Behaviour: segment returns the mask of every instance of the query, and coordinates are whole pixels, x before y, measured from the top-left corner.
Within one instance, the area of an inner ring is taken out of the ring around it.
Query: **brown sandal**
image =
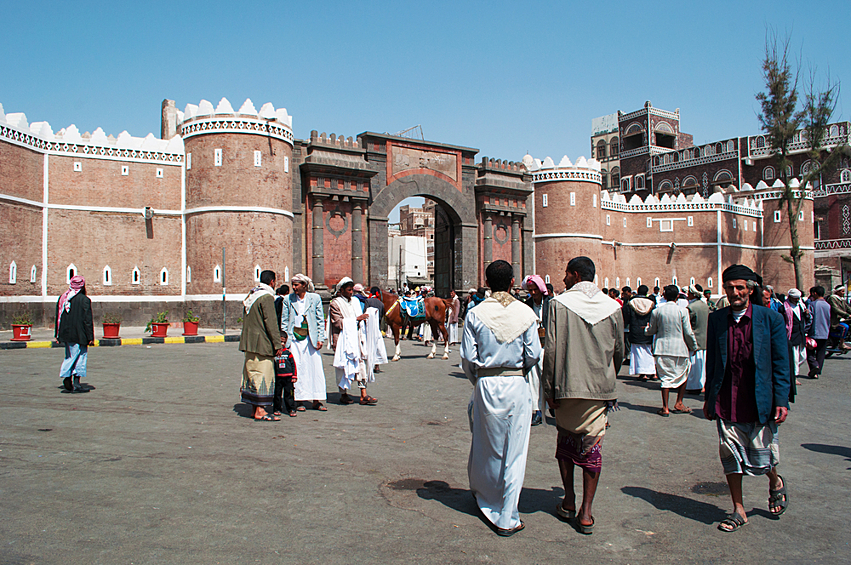
[[[373,405],[377,404],[378,400],[375,398],[370,396],[366,396],[366,397],[361,398],[359,402],[362,405]]]
[[[320,402],[317,401],[313,403],[313,409],[321,411],[327,411],[327,408]]]

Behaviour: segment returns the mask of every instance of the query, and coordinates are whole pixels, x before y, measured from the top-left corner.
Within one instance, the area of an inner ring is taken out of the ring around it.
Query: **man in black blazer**
[[[90,298],[86,295],[85,280],[82,276],[76,275],[70,279],[70,288],[61,295],[57,304],[56,312],[55,337],[57,343],[64,343],[65,349],[65,358],[60,369],[60,377],[63,381],[64,388],[69,392],[88,392],[88,388],[83,387],[80,383],[80,378],[85,378],[87,369],[87,347],[94,344],[94,335],[91,302]]]

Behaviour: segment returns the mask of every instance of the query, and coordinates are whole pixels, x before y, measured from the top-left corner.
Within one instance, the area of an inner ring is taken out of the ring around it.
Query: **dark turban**
[[[722,272],[722,282],[728,282],[726,281],[737,280],[754,281],[762,287],[762,277],[754,272],[753,270],[746,266],[736,264],[738,265],[732,265]]]

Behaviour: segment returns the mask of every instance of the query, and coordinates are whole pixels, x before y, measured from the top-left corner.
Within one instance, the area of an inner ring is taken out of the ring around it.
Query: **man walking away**
[[[565,493],[564,499],[557,507],[557,515],[570,521],[581,534],[592,534],[595,522],[591,509],[602,467],[602,442],[605,432],[608,406],[617,400],[616,377],[623,360],[623,321],[620,305],[600,291],[594,283],[595,265],[589,257],[576,257],[567,264],[564,280],[566,290],[551,300],[547,324],[547,336],[543,367],[543,387],[547,402],[554,411],[558,433],[556,455]],[[573,477],[574,466],[582,468],[583,490],[582,504],[577,514]]]
[[[784,513],[788,505],[785,480],[776,472],[779,461],[779,426],[787,417],[789,402],[790,380],[787,337],[782,315],[749,302],[750,286],[759,280],[758,275],[745,265],[733,265],[722,272],[722,281],[730,306],[718,310],[709,316],[707,332],[707,368],[706,399],[703,409],[706,419],[716,419],[719,438],[719,453],[733,503],[733,512],[717,526],[722,532],[734,532],[748,523],[743,505],[742,477],[767,474],[769,479],[769,512],[777,518]]]
[[[805,345],[806,331],[809,327],[811,320],[810,314],[800,301],[802,294],[800,290],[793,288],[788,291],[784,306],[781,312],[784,318],[790,351],[790,378],[797,378],[801,363],[806,361],[806,349]]]
[[[708,305],[701,299],[702,289],[697,285],[689,285],[688,296],[689,303],[687,307],[690,324],[695,336],[697,347],[690,357],[691,366],[685,389],[689,392],[696,394],[704,393],[705,377],[705,364],[706,334],[709,311]]]
[[[282,352],[281,335],[275,305],[275,272],[266,270],[261,273],[259,284],[252,289],[244,300],[243,329],[240,337],[239,350],[244,352],[243,379],[241,389],[241,398],[243,402],[254,407],[253,418],[259,421],[280,421],[279,417],[269,414],[266,409],[273,408],[275,381],[274,357]]]
[[[518,503],[524,479],[532,413],[532,401],[530,389],[524,374],[536,364],[542,354],[537,331],[537,318],[532,310],[509,294],[514,282],[512,265],[499,259],[488,266],[485,271],[487,283],[493,294],[468,311],[465,321],[460,351],[464,372],[475,387],[468,409],[472,438],[468,464],[470,487],[482,514],[500,536],[511,536],[525,527],[519,516]]]
[[[538,275],[530,275],[524,279],[522,287],[530,294],[524,303],[531,308],[538,319],[538,333],[542,346],[545,344],[546,328],[548,316],[549,303],[551,299],[543,279]],[[540,377],[542,372],[543,358],[538,363],[530,369],[528,377],[533,401],[532,427],[543,423],[543,412],[544,397],[542,393]]]
[[[812,322],[808,335],[815,340],[816,346],[814,350],[808,350],[807,360],[809,368],[808,376],[813,379],[818,379],[821,373],[828,343],[831,314],[831,307],[824,298],[825,294],[825,288],[819,285],[811,288],[809,309],[812,318]]]
[[[677,397],[673,410],[675,414],[686,414],[692,411],[683,404],[686,383],[690,368],[690,353],[696,349],[697,345],[689,320],[687,310],[676,304],[680,289],[674,285],[667,285],[663,290],[665,302],[657,306],[651,314],[650,322],[645,332],[649,336],[655,335],[654,354],[656,365],[656,372],[661,381],[662,408],[656,412],[659,416],[668,417],[670,413],[668,402],[670,389],[676,389]]]
[[[622,309],[625,327],[629,334],[630,352],[630,375],[637,375],[642,382],[653,379],[656,374],[655,362],[652,351],[653,337],[645,334],[645,329],[649,322],[652,310],[656,307],[656,301],[647,296],[648,289],[647,285],[640,285],[637,290],[637,294]]]
[[[86,377],[87,371],[87,352],[88,346],[94,346],[94,334],[91,301],[86,293],[85,278],[76,274],[70,281],[70,288],[61,295],[57,303],[55,322],[55,339],[57,343],[63,343],[65,348],[65,357],[60,370],[60,374],[65,390],[69,392],[80,393],[88,392],[91,388],[81,385],[80,379]]]

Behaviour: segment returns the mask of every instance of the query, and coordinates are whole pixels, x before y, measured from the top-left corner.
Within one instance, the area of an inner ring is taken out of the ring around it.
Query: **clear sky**
[[[806,69],[816,65],[819,79],[851,80],[848,34],[851,12],[848,1],[814,2],[565,2],[368,1],[170,2],[15,2],[4,0],[0,100],[6,112],[25,112],[29,121],[49,121],[54,132],[74,122],[82,132],[102,127],[107,134],[159,135],[161,100],[174,98],[179,109],[206,98],[215,105],[226,96],[236,109],[249,97],[257,108],[267,101],[290,112],[296,137],[307,138],[311,130],[353,136],[365,131],[394,133],[419,124],[428,140],[478,148],[481,156],[519,161],[527,151],[537,158],[589,155],[591,119],[611,112],[636,110],[649,99],[655,107],[681,111],[681,129],[694,135],[695,144],[759,132],[755,95],[762,87],[760,67],[767,29],[791,35],[793,55]],[[836,119],[850,119],[851,95],[846,87],[838,101]]]

